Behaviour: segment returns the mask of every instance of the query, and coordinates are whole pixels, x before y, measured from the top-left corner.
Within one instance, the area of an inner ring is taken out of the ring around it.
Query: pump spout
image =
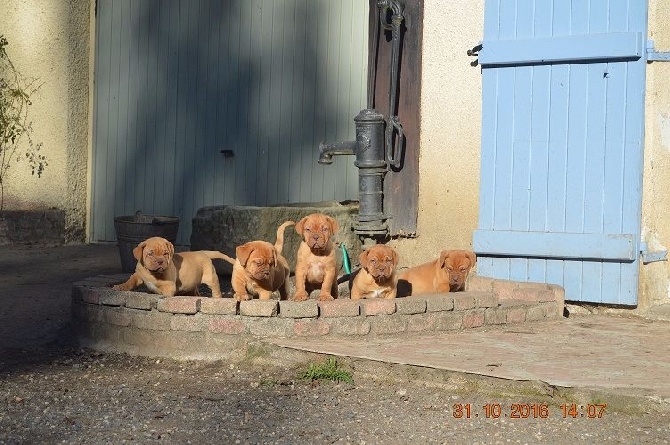
[[[317,162],[321,164],[333,164],[333,155],[352,155],[356,154],[357,146],[358,145],[356,141],[347,141],[345,142],[339,142],[328,144],[321,142],[319,146],[320,155]]]

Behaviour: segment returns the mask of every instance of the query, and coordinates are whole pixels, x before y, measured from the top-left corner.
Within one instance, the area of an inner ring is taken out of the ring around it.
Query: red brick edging
[[[232,299],[182,296],[161,298],[153,293],[113,291],[110,285],[121,281],[120,276],[97,276],[73,284],[72,311],[80,339],[85,346],[151,356],[169,356],[181,358],[220,358],[254,338],[322,336],[356,336],[396,334],[414,332],[456,330],[561,317],[563,313],[564,293],[560,286],[495,280],[474,276],[470,278],[467,292],[440,294],[383,300],[379,299],[359,300],[342,299],[325,302],[310,300],[302,302],[269,300],[252,300],[239,303]]]

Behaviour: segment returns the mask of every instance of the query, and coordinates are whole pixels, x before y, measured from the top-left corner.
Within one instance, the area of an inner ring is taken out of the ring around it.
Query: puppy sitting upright
[[[396,269],[399,259],[397,252],[390,247],[382,244],[377,244],[362,252],[359,257],[361,268],[353,279],[351,290],[351,299],[372,298],[395,298],[397,291],[397,282]]]
[[[442,292],[451,292],[463,290],[469,272],[476,262],[476,257],[473,252],[464,250],[446,250],[441,252],[440,257],[436,260],[407,269],[399,274],[399,280],[407,281],[411,287],[411,295]]]
[[[277,237],[274,246],[267,241],[252,241],[236,247],[236,260],[228,259],[233,265],[231,282],[234,292],[234,296],[237,301],[247,300],[256,295],[263,300],[270,299],[273,291],[279,291],[280,299],[287,299],[287,282],[290,271],[288,263],[281,253],[283,248],[284,232],[285,228],[296,223],[288,221],[281,224],[277,230]]]
[[[299,301],[307,300],[311,291],[320,288],[319,301],[332,300],[337,294],[336,274],[337,270],[336,255],[332,238],[340,228],[337,221],[331,217],[320,213],[315,213],[302,218],[295,226],[295,230],[302,238],[296,257],[295,280],[296,291],[292,300]]]
[[[136,270],[126,282],[113,286],[114,290],[130,291],[144,283],[150,291],[166,296],[191,293],[197,296],[197,287],[201,284],[209,285],[213,297],[218,298],[222,297],[218,277],[211,259],[229,259],[225,254],[215,251],[198,251],[175,253],[173,244],[164,238],[158,237],[152,237],[142,242],[133,249],[133,254],[137,261]]]

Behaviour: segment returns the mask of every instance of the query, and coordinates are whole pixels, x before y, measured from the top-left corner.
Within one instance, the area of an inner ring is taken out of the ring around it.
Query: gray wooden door
[[[640,238],[645,76],[644,46],[647,29],[647,0],[605,0],[579,1],[551,0],[488,0],[485,4],[485,35],[479,56],[483,77],[483,132],[479,227],[474,236],[474,249],[479,255],[478,274],[512,280],[555,283],[564,286],[567,300],[635,305],[637,301]]]
[[[200,207],[212,205],[251,205],[357,199],[357,174],[352,157],[338,157],[332,166],[317,165],[319,141],[351,140],[356,136],[352,118],[365,106],[368,28],[367,1],[347,0],[98,0],[96,15],[96,54],[92,186],[91,241],[115,241],[113,217],[137,212],[181,217],[178,244],[189,244],[191,220]]]

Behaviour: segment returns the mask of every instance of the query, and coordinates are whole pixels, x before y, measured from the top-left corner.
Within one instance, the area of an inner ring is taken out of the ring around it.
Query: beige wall
[[[647,66],[647,84],[643,196],[642,235],[651,250],[667,250],[670,245],[670,62],[652,62]],[[669,303],[670,281],[670,265],[667,261],[641,265],[639,301],[641,307],[663,303]],[[649,38],[654,40],[656,51],[670,51],[670,30],[667,25],[670,18],[670,4],[665,0],[650,0],[649,15]]]
[[[474,58],[467,56],[466,51],[480,42],[483,37],[483,0],[426,0],[424,6],[423,55],[421,105],[421,145],[419,194],[418,235],[416,239],[398,241],[393,245],[398,249],[402,264],[415,264],[437,257],[440,251],[449,248],[471,249],[472,235],[477,226],[479,185],[481,122],[481,69],[470,65]]]
[[[7,51],[17,67],[25,76],[37,78],[42,85],[39,91],[34,95],[29,118],[33,123],[35,142],[43,142],[42,153],[48,157],[48,164],[41,178],[32,175],[24,162],[10,168],[5,196],[5,209],[56,208],[66,211],[66,240],[71,241],[84,241],[86,213],[89,89],[89,0],[51,0],[47,1],[3,0],[0,17],[0,31],[9,41]]]

